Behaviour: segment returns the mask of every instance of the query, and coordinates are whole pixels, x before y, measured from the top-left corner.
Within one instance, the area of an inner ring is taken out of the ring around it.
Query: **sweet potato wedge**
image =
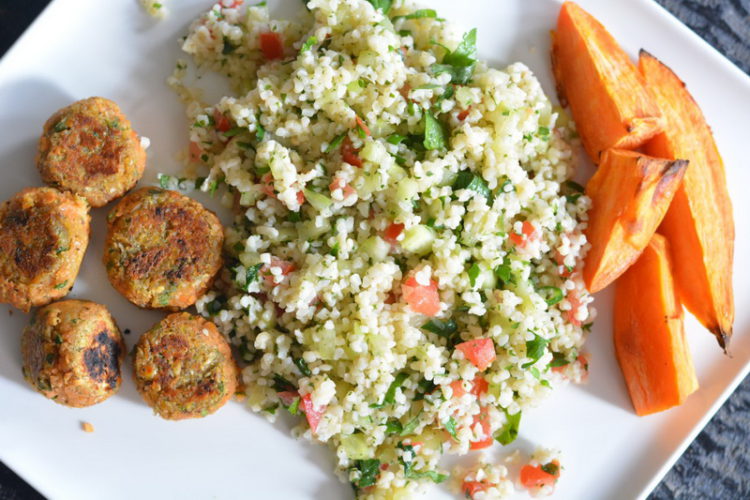
[[[683,311],[674,287],[666,238],[656,233],[636,263],[621,276],[616,285],[614,315],[614,344],[617,358],[637,415],[645,415],[664,410],[682,403],[698,386],[690,352],[684,334]]]
[[[585,149],[594,163],[598,164],[601,152],[611,147],[627,149],[636,149],[662,129],[662,122],[660,112],[636,67],[609,32],[593,17],[573,2],[565,2],[561,7],[552,46],[552,67],[561,104],[569,104]]]
[[[589,213],[589,223],[586,233],[591,248],[586,257],[583,270],[584,281],[590,292],[594,293],[604,288],[620,276],[638,257],[649,242],[663,218],[685,174],[687,161],[671,161],[650,157],[640,153],[615,149],[607,149],[602,156],[599,168],[586,187],[586,193],[592,198],[592,208]]]
[[[659,231],[668,238],[673,253],[676,284],[681,300],[703,325],[715,335],[720,346],[726,351],[732,332],[734,317],[734,304],[732,284],[732,272],[734,248],[734,230],[733,211],[727,188],[724,166],[711,132],[699,107],[687,90],[683,82],[666,66],[650,54],[642,50],[639,62],[640,69],[653,92],[665,118],[666,129],[644,146],[647,153],[664,158],[686,158],[690,163],[682,184],[676,195]]]

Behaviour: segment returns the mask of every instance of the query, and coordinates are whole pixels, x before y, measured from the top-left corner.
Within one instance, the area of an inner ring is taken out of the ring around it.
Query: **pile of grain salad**
[[[572,124],[552,106],[531,71],[520,62],[497,71],[476,58],[477,31],[458,32],[432,9],[421,9],[407,1],[309,0],[298,22],[270,19],[266,7],[224,0],[194,22],[181,45],[202,72],[215,71],[227,77],[233,93],[210,105],[188,80],[195,79],[181,60],[170,82],[186,103],[190,123],[190,162],[207,173],[199,183],[202,190],[221,193],[236,215],[227,231],[228,262],[215,289],[197,303],[199,312],[212,319],[241,354],[244,362],[243,377],[249,407],[273,420],[283,411],[300,417],[295,434],[329,445],[336,452],[338,472],[364,498],[409,498],[427,484],[448,479],[438,462],[442,455],[504,445],[515,439],[522,412],[535,405],[556,386],[585,376],[585,363],[579,354],[593,315],[579,269],[588,244],[583,233],[589,201],[573,181]],[[512,490],[514,481],[500,464],[488,471],[483,465],[459,480],[459,489],[473,498],[499,497]],[[536,464],[541,472],[557,479],[558,461]],[[179,179],[162,176],[163,187],[182,187]],[[528,487],[550,488],[544,478]]]

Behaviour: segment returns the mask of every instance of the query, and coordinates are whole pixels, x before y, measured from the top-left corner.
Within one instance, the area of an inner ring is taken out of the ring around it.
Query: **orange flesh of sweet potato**
[[[602,152],[611,147],[627,149],[636,149],[661,130],[662,124],[660,112],[636,67],[609,32],[593,17],[573,2],[565,2],[561,7],[556,30],[553,34],[552,55],[552,66],[557,85],[558,96],[563,105],[569,104],[585,149],[593,162],[598,164]]]
[[[584,263],[583,277],[588,290],[593,293],[604,288],[620,276],[638,257],[649,242],[663,218],[685,174],[687,162],[681,160],[671,161],[650,157],[640,153],[614,149],[604,151],[599,168],[586,187],[586,194],[592,198],[592,208],[589,213],[589,224],[585,234],[591,246]]]
[[[734,231],[733,212],[727,188],[724,167],[711,132],[699,107],[687,90],[684,84],[670,69],[648,53],[642,51],[639,62],[640,69],[653,92],[665,118],[666,130],[652,139],[645,147],[647,153],[664,158],[684,158],[689,160],[690,166],[659,230],[669,241],[673,253],[676,284],[681,300],[703,325],[713,333],[721,347],[726,351],[732,332],[734,317],[734,304],[732,284],[732,272],[734,248]]]
[[[697,390],[698,384],[684,332],[682,308],[674,288],[666,239],[659,234],[655,234],[637,262],[622,275],[616,284],[614,315],[614,342],[616,354],[635,410],[639,416],[664,410],[682,403],[688,395]]]

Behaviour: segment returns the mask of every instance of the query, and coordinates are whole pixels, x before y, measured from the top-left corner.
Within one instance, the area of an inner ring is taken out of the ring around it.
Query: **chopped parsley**
[[[312,46],[318,43],[317,37],[313,36],[310,36],[304,43],[301,47],[300,49],[300,53],[306,52],[306,51],[310,50]]]
[[[506,423],[496,434],[494,439],[503,445],[507,445],[513,442],[517,438],[519,430],[522,413],[520,411],[512,415],[508,414],[507,410],[505,411],[506,417]]]
[[[420,328],[436,334],[444,338],[450,338],[458,329],[456,322],[451,319],[444,321],[437,319],[431,319]]]
[[[388,388],[385,395],[382,403],[378,404],[371,405],[371,407],[376,408],[382,408],[387,405],[395,403],[395,397],[396,391],[408,378],[408,374],[405,372],[401,372],[396,375],[393,381]]]
[[[562,301],[564,297],[562,289],[552,286],[544,286],[540,287],[538,291],[542,293],[548,306],[552,306]]]
[[[476,37],[477,30],[475,28],[464,34],[461,42],[455,50],[446,54],[441,64],[435,64],[431,67],[433,74],[448,73],[451,75],[451,82],[458,84],[466,84],[471,80],[477,60]]]
[[[530,340],[526,342],[526,356],[532,360],[524,364],[522,367],[527,368],[531,366],[539,360],[544,354],[549,341],[535,333],[534,334],[534,339]]]
[[[468,170],[463,170],[458,174],[451,188],[455,191],[466,189],[473,191],[488,199],[491,199],[491,192],[484,179]]]
[[[446,146],[445,132],[441,123],[430,113],[425,113],[424,118],[424,126],[425,128],[423,144],[426,150],[431,150],[444,149]]]
[[[326,147],[325,152],[325,153],[329,153],[339,147],[345,138],[347,134],[343,133],[335,137],[331,143]]]
[[[361,489],[366,488],[375,484],[380,473],[380,459],[365,459],[363,460],[356,460],[352,469],[359,471],[359,478],[351,482],[356,489]]]

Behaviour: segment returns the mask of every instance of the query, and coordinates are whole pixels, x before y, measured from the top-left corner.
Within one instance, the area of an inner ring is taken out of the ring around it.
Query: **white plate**
[[[611,292],[600,293],[595,302],[600,315],[587,346],[593,355],[589,384],[560,391],[538,409],[525,415],[518,446],[529,452],[537,443],[562,449],[564,471],[557,490],[556,499],[645,497],[748,371],[750,356],[750,312],[743,306],[750,301],[750,246],[750,214],[745,189],[750,183],[747,161],[747,118],[750,114],[750,79],[651,0],[580,0],[581,4],[600,19],[633,56],[643,46],[671,66],[688,84],[712,126],[724,157],[737,220],[735,289],[738,308],[731,359],[723,356],[712,337],[690,317],[686,325],[701,387],[682,407],[643,419],[634,415],[612,351],[610,322]],[[352,490],[334,477],[332,455],[324,448],[293,440],[288,433],[288,421],[274,426],[233,402],[211,418],[175,423],[156,418],[137,395],[128,367],[120,393],[99,406],[75,410],[56,405],[35,393],[21,378],[19,336],[28,317],[16,311],[6,317],[0,330],[0,458],[47,497],[64,499],[137,498],[352,498]],[[131,118],[136,131],[153,139],[144,184],[154,183],[158,171],[177,172],[176,151],[186,146],[186,125],[180,103],[164,83],[180,53],[176,40],[185,33],[189,21],[211,5],[211,0],[166,0],[172,14],[162,23],[146,17],[135,0],[55,0],[0,62],[0,170],[6,176],[0,186],[0,199],[5,199],[26,186],[41,184],[33,162],[37,138],[47,117],[55,110],[87,95],[102,95],[116,100]],[[466,28],[478,26],[480,54],[498,67],[519,59],[531,66],[551,96],[553,91],[548,61],[549,30],[553,27],[559,5],[556,0],[475,0],[471,2],[431,1],[443,16]],[[129,347],[161,315],[136,309],[109,286],[101,260],[105,209],[95,210],[92,242],[71,296],[96,300],[108,305],[122,328],[134,332],[125,337]],[[270,1],[275,12],[281,2],[287,10],[298,8],[299,0]],[[92,422],[95,434],[81,432],[81,421]]]

